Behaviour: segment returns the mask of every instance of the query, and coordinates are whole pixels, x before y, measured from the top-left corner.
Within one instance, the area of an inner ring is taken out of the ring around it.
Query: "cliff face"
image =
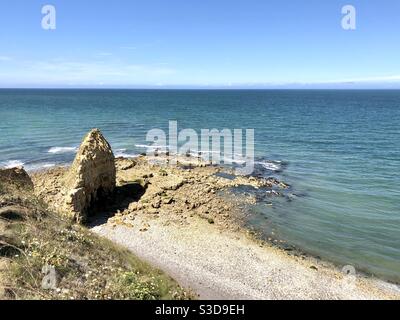
[[[65,178],[65,201],[63,210],[69,217],[74,219],[79,222],[84,221],[87,217],[91,205],[100,197],[107,196],[113,192],[116,184],[116,172],[114,155],[112,151],[111,147],[102,134],[98,129],[93,129],[85,137],[78,151],[74,161],[70,169]]]
[[[84,227],[70,222],[56,214],[51,207],[35,195],[31,179],[22,168],[0,169],[0,299],[30,300],[35,299],[72,299],[76,300],[111,299],[150,299],[182,299],[192,297],[171,278],[141,261],[127,251],[108,241],[98,237]],[[67,176],[59,175],[60,185],[55,184],[53,180],[48,182],[57,188],[52,196],[60,194],[54,206],[58,208],[64,199],[61,191],[64,187],[62,183]],[[96,174],[97,167],[93,168],[97,163],[101,167],[101,162],[97,157],[86,166],[92,169],[93,179],[103,186],[110,177],[103,179]],[[71,173],[81,174],[82,182],[88,173],[84,171],[65,171],[72,184],[76,181]],[[89,152],[88,157],[101,156],[101,152],[85,149]],[[102,141],[97,133],[93,133],[96,142]],[[81,188],[90,191],[84,183]],[[96,185],[88,183],[93,189]]]

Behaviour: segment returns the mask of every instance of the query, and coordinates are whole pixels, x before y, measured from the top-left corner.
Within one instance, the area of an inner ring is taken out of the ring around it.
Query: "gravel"
[[[302,259],[291,256],[277,248],[266,245],[261,245],[247,236],[244,231],[235,232],[222,229],[197,217],[192,217],[187,225],[174,224],[161,218],[148,221],[137,218],[133,227],[107,224],[100,224],[93,227],[92,231],[126,247],[137,256],[169,274],[183,286],[192,289],[202,299],[359,299],[400,299],[400,291],[398,287],[379,280],[362,276],[345,275],[328,264],[310,259]],[[145,232],[139,231],[145,222],[150,225]]]

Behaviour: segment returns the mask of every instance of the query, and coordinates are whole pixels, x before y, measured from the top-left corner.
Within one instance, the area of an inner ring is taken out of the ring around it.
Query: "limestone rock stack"
[[[71,218],[79,222],[85,221],[88,215],[91,205],[101,197],[105,197],[113,192],[116,185],[116,172],[114,155],[110,145],[98,129],[93,129],[85,137],[78,151],[74,161],[70,169],[65,178],[65,182],[66,196],[63,211]]]

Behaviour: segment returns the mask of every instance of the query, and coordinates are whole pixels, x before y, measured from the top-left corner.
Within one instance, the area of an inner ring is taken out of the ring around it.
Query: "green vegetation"
[[[109,241],[93,234],[84,227],[63,220],[60,216],[53,214],[29,192],[24,193],[16,189],[11,193],[7,186],[7,194],[0,185],[0,197],[0,226],[3,230],[0,234],[0,260],[7,261],[7,270],[2,272],[0,268],[0,286],[6,287],[3,293],[7,299],[191,299],[192,295],[184,291],[174,280],[140,260],[126,250],[121,248]],[[57,285],[51,289],[44,289],[41,282],[45,276],[42,272],[44,266],[55,268],[57,275]],[[1,279],[7,279],[6,283],[2,283]]]

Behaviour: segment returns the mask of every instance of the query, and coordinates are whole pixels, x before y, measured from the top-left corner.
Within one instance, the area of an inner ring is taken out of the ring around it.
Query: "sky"
[[[0,0],[0,87],[7,88],[14,87],[137,88],[400,88],[400,0],[153,0],[51,0]],[[53,5],[56,10],[56,30],[46,30],[42,28],[42,9],[43,5]],[[346,5],[352,5],[356,10],[356,30],[345,30],[342,26],[342,8]]]

